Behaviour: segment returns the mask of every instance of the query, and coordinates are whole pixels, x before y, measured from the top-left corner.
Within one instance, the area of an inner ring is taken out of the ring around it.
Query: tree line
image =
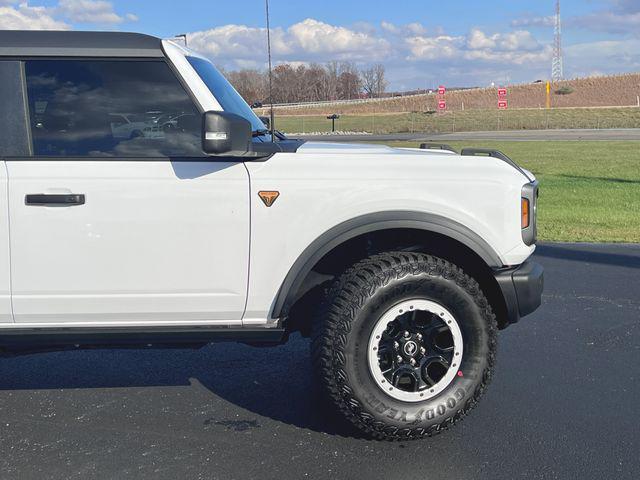
[[[385,75],[384,65],[378,64],[360,70],[354,62],[339,62],[333,61],[322,65],[313,63],[308,65],[279,64],[272,70],[273,103],[285,103],[356,99],[361,98],[376,98],[384,96],[388,85]],[[269,79],[268,72],[254,69],[243,69],[237,71],[223,72],[227,78],[249,104],[260,103],[266,104],[270,102],[269,93]]]

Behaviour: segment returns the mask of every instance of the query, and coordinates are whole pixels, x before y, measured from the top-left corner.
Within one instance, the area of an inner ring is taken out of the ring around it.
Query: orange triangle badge
[[[259,191],[258,194],[261,199],[263,202],[267,207],[271,207],[279,196],[279,192],[277,191]]]

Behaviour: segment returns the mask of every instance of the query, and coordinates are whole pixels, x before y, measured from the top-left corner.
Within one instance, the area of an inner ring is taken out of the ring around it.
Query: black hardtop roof
[[[162,43],[161,39],[144,34],[123,32],[56,31],[27,30],[0,30],[0,56],[75,56],[138,57],[163,57]]]

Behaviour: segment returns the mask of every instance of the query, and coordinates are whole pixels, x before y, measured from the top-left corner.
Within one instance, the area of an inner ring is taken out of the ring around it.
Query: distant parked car
[[[125,113],[113,113],[109,115],[114,118],[111,124],[111,131],[114,139],[130,139],[142,137],[149,138],[159,138],[163,136],[162,130],[159,125],[159,119],[162,117],[161,112],[147,112],[145,115]]]

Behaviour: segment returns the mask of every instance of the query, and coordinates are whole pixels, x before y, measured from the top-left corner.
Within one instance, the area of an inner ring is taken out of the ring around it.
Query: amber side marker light
[[[259,191],[258,194],[261,199],[265,205],[265,206],[270,207],[272,206],[275,201],[279,196],[279,192],[277,191]]]
[[[521,228],[523,229],[529,227],[530,223],[530,205],[529,200],[525,198],[521,198]]]

